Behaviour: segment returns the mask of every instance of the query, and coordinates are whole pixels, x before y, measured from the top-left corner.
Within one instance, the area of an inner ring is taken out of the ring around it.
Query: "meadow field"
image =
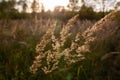
[[[115,10],[106,15],[106,16],[99,20],[92,20],[82,19],[84,20],[79,19],[80,14],[77,14],[70,19],[69,19],[65,22],[61,20],[57,19],[51,19],[53,18],[48,19],[40,18],[35,20],[33,19],[27,19],[9,20],[11,19],[5,20],[1,19],[0,22],[0,80],[120,80],[120,33],[120,11]]]

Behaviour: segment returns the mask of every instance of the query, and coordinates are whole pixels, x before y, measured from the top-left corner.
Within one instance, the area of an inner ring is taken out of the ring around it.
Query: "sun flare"
[[[68,5],[69,1],[70,0],[44,0],[40,1],[42,2],[45,8],[45,11],[49,10],[53,11],[56,6],[62,6],[66,7]]]

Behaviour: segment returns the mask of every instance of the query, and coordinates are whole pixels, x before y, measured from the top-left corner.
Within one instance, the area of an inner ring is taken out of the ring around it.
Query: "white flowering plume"
[[[65,47],[65,43],[67,43],[68,38],[72,36],[71,35],[72,33],[70,31],[73,26],[74,23],[76,22],[79,15],[75,15],[74,17],[70,19],[66,25],[64,26],[60,32],[60,37],[56,37],[54,33],[55,27],[55,25],[53,25],[51,26],[43,37],[39,44],[37,44],[36,49],[36,53],[38,53],[38,55],[36,56],[34,61],[33,62],[32,66],[30,67],[30,71],[33,73],[35,73],[38,69],[39,68],[43,70],[46,74],[51,72],[57,69],[60,69],[59,64],[60,66],[61,60],[64,61],[65,65],[71,65],[73,63],[80,61],[84,59],[84,57],[82,53],[90,51],[89,50],[89,46],[87,44],[79,45],[81,34],[79,33],[77,33],[75,39],[71,41],[70,46]],[[48,49],[45,48],[48,47]],[[48,46],[49,44],[49,48]]]
[[[114,10],[116,11],[113,11],[97,22],[90,28],[86,28],[88,29],[81,35],[85,38],[87,44],[93,42],[97,40],[102,40],[110,36],[111,34],[112,36],[119,27],[119,25],[120,24],[116,23],[115,19],[116,19],[120,12],[119,10]]]

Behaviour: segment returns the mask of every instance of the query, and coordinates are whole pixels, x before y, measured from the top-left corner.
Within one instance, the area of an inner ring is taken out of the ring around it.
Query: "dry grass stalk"
[[[71,29],[73,25],[77,20],[78,15],[77,15],[75,16],[69,20],[67,24],[63,27],[60,33],[60,38],[56,38],[56,37],[53,32],[54,28],[50,28],[47,32],[43,37],[43,38],[40,43],[36,46],[36,51],[38,54],[38,55],[34,61],[31,67],[30,66],[30,71],[34,73],[38,70],[39,66],[46,74],[51,72],[57,69],[59,69],[60,60],[63,56],[64,57],[64,61],[67,65],[71,65],[73,63],[80,61],[84,59],[84,56],[80,53],[83,52],[89,51],[88,47],[87,45],[83,45],[81,48],[78,42],[81,40],[79,38],[81,37],[80,33],[77,33],[74,41],[71,42],[71,46],[63,49],[62,50],[61,52],[61,48],[62,48],[66,45],[64,44],[68,41],[66,41],[70,36],[71,35],[70,30]],[[51,47],[48,51],[44,51],[45,46],[47,46],[47,44],[51,41],[52,43],[51,42],[52,49]],[[45,60],[46,58],[46,65],[42,64],[43,57]],[[51,38],[47,36],[50,35],[51,35]],[[75,51],[74,53],[72,52]]]
[[[119,12],[120,11],[115,10],[117,11],[114,11],[110,13],[103,18],[99,21],[95,23],[92,27],[93,28],[89,28],[81,35],[85,38],[86,42],[87,43],[88,43],[92,42],[96,40],[101,40],[105,38],[106,38],[114,33],[115,30],[116,32],[117,27],[117,25],[114,19],[115,19]],[[115,25],[116,27],[114,27]]]

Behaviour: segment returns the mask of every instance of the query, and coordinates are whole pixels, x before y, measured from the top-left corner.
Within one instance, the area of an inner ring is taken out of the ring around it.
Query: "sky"
[[[43,3],[43,5],[45,9],[45,11],[49,11],[47,10],[53,11],[56,6],[64,6],[66,8],[69,3],[69,0],[35,0],[39,2],[39,3]],[[33,0],[27,0],[29,6],[28,7],[27,11],[30,12],[31,12],[31,8],[30,10],[31,6],[31,2],[32,4]],[[22,8],[19,8],[22,6],[18,6],[16,7],[20,10],[18,11],[22,11]]]
[[[45,10],[52,10],[53,11],[55,6],[62,6],[67,7],[68,3],[69,5],[69,0],[42,0],[41,2],[44,4]]]
[[[96,2],[93,0],[86,0],[87,5],[93,6],[93,9],[96,11],[102,11],[103,9],[102,0],[95,0],[98,2]],[[105,6],[105,11],[113,10],[117,2],[120,2],[120,0],[104,0]]]
[[[64,7],[67,7],[68,4],[69,4],[69,0],[36,0],[39,1],[40,4],[40,2],[43,3],[43,6],[44,6],[46,12],[47,10],[50,10],[53,11],[56,6],[64,6]],[[97,3],[94,0],[85,0],[87,4],[87,5],[94,6],[94,9],[95,11],[99,11],[102,10],[102,5],[99,2],[101,2],[102,0],[97,0]],[[106,11],[110,10],[110,9],[114,9],[114,4],[111,4],[116,1],[116,2],[120,2],[120,0],[105,0]],[[78,4],[79,4],[79,6],[82,6],[81,0],[79,0],[79,3]],[[32,3],[33,0],[28,0],[29,3]],[[28,11],[32,11],[30,10],[30,6],[29,7]],[[31,5],[29,4],[29,5]]]
[[[45,9],[45,10],[49,10],[53,11],[55,6],[62,6],[66,7],[69,3],[69,0],[41,0],[44,5]],[[87,4],[88,2],[88,4],[96,7],[94,9],[97,11],[103,10],[102,9],[102,3],[101,5],[102,1],[101,3],[102,0],[97,0],[97,4],[94,0],[85,0]],[[115,9],[114,8],[115,3],[118,2],[120,2],[120,0],[104,0],[105,2],[105,8],[106,6],[105,10],[107,11],[111,9]],[[82,2],[81,4],[81,0],[79,0],[79,6],[81,6]],[[116,2],[115,2],[115,1],[116,1]]]

